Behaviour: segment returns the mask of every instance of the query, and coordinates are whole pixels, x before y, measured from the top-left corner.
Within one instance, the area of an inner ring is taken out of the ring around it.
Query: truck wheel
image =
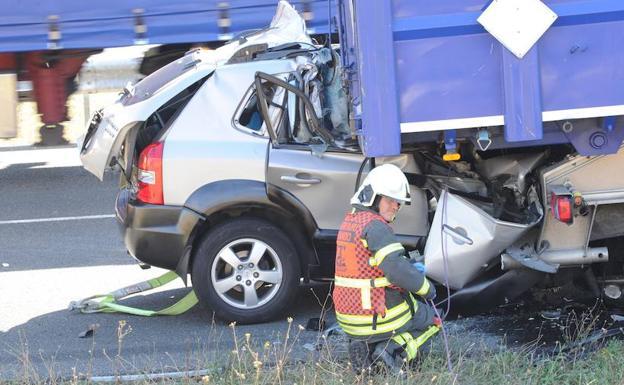
[[[265,221],[257,219],[236,219],[219,225],[208,233],[202,240],[194,257],[191,276],[193,287],[200,301],[205,305],[213,309],[216,315],[223,320],[244,323],[255,323],[264,322],[279,316],[294,299],[300,279],[299,259],[295,248],[284,232],[277,227]]]

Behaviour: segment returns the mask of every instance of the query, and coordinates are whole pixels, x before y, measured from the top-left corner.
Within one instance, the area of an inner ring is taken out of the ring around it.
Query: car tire
[[[202,304],[212,309],[216,316],[226,321],[235,321],[241,323],[256,323],[265,322],[275,318],[282,314],[295,298],[300,280],[300,265],[296,249],[285,233],[279,228],[263,220],[248,218],[238,218],[218,225],[205,235],[201,241],[193,259],[191,276],[194,290]]]

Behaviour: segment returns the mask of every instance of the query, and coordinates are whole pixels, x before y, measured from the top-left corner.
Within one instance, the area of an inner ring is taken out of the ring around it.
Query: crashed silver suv
[[[345,214],[359,174],[363,177],[370,167],[349,134],[346,97],[342,87],[337,55],[332,49],[315,46],[306,34],[304,22],[292,8],[282,3],[269,29],[243,37],[214,51],[194,50],[125,90],[117,102],[94,115],[80,149],[84,167],[101,179],[107,167],[119,166],[124,182],[116,200],[116,212],[129,253],[144,264],[175,270],[185,281],[190,272],[193,288],[201,301],[223,319],[244,322],[260,322],[279,316],[295,298],[300,281],[332,277],[337,230]],[[412,205],[405,208],[395,226],[403,242],[414,246],[427,231],[427,218],[416,214],[428,211],[423,191],[415,189],[412,193]],[[376,162],[392,162],[407,171],[417,171],[413,158],[403,156]]]

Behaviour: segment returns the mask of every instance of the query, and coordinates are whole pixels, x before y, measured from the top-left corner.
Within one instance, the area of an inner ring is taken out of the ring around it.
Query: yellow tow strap
[[[96,295],[88,297],[79,301],[72,301],[69,306],[69,310],[79,309],[81,313],[123,313],[141,316],[174,315],[180,315],[193,307],[199,302],[192,288],[181,300],[170,306],[160,310],[152,310],[136,308],[118,304],[117,301],[133,294],[148,291],[164,285],[179,277],[175,272],[171,271],[159,277],[122,288],[105,295]]]

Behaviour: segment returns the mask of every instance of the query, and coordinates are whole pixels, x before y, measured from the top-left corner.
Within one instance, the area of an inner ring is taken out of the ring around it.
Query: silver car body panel
[[[468,193],[472,193],[480,195],[484,197],[488,195],[487,188],[484,182],[476,179],[464,177],[460,177],[437,175],[426,175],[435,181],[439,184],[457,190]]]
[[[524,195],[528,186],[526,178],[538,165],[544,162],[549,152],[544,152],[532,154],[516,154],[496,157],[481,161],[476,164],[477,169],[487,180],[491,181],[496,178],[505,178],[503,182],[503,187],[512,190],[516,197],[516,202],[518,206],[522,206]]]
[[[96,130],[89,139],[87,143],[83,143],[84,137],[79,142],[80,157],[84,168],[102,180],[104,172],[109,166],[112,157],[117,156],[127,133],[136,123],[144,121],[160,107],[180,92],[195,82],[213,72],[215,68],[214,64],[202,62],[175,79],[167,83],[150,97],[139,102],[124,106],[124,98],[122,97],[113,104],[104,108],[102,112],[102,118]],[[126,91],[132,95],[133,86]]]
[[[487,268],[490,261],[518,239],[536,223],[520,224],[497,220],[470,202],[456,195],[443,191],[440,197],[424,252],[425,264],[427,275],[436,281],[444,283],[448,281],[449,287],[453,289],[461,289],[481,272]]]
[[[259,44],[267,44],[268,48],[288,43],[299,42],[312,45],[312,42],[306,32],[305,22],[297,12],[286,2],[279,2],[276,13],[269,27],[263,31],[229,43],[215,50],[192,50],[177,62],[190,68],[147,95],[135,95],[136,90],[141,90],[143,85],[168,70],[169,65],[160,69],[133,87],[129,86],[125,91],[125,97],[121,97],[117,102],[103,109],[101,120],[83,148],[84,137],[79,140],[78,147],[84,168],[102,180],[104,172],[109,166],[113,156],[117,156],[127,133],[137,123],[145,121],[149,116],[174,96],[198,80],[210,74],[215,68],[225,65],[234,54],[247,47]],[[124,105],[124,99],[139,100],[131,103]],[[233,104],[239,101],[232,96],[228,96]],[[247,89],[251,81],[243,87],[243,91]],[[263,65],[257,63],[258,69]]]
[[[325,152],[322,157],[314,156],[308,146],[302,145],[300,149],[280,148],[270,148],[269,165],[267,175],[267,182],[290,192],[310,210],[320,229],[338,229],[346,213],[349,209],[349,200],[353,193],[359,168],[364,158],[361,154],[334,152]],[[308,184],[304,180],[314,181]]]
[[[301,145],[298,149],[288,148],[270,148],[269,165],[267,175],[267,182],[286,190],[295,196],[310,210],[320,229],[334,230],[339,229],[345,215],[350,209],[350,199],[354,193],[358,170],[364,158],[362,154],[327,151],[321,156],[315,156],[307,146]],[[412,204],[401,208],[396,221],[391,225],[397,234],[407,235],[426,236],[428,227],[426,214],[427,210],[426,196],[423,191],[411,185]],[[417,165],[410,156],[403,155],[397,157],[376,159],[378,164],[391,163],[396,165],[406,172],[418,172]],[[364,170],[361,181],[366,177],[368,170]],[[313,181],[305,184],[305,179]]]
[[[201,186],[218,181],[237,179],[255,180],[264,182],[268,140],[263,127],[256,135],[237,129],[233,124],[233,118],[239,104],[253,82],[256,71],[275,73],[291,72],[297,68],[294,60],[276,60],[252,62],[222,66],[204,83],[171,126],[165,140],[163,156],[163,184],[164,203],[170,205],[183,205],[188,197]]]

